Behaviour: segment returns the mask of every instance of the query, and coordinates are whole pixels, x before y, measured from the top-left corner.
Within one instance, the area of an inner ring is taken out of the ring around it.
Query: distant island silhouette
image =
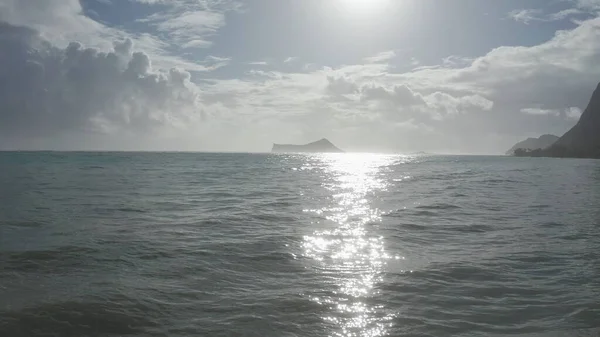
[[[520,148],[515,149],[513,154],[516,156],[529,157],[553,157],[576,158],[589,158],[600,159],[600,83],[595,90],[586,109],[582,114],[577,124],[552,144],[545,148],[540,147],[536,149]]]
[[[520,142],[516,144],[512,147],[505,153],[508,155],[513,155],[517,149],[530,151],[538,149],[545,149],[549,147],[557,141],[561,137],[549,134],[540,136],[539,138],[529,138]]]
[[[273,144],[272,152],[281,153],[289,152],[306,153],[343,153],[344,151],[340,149],[333,144],[327,139],[323,138],[323,139],[310,143],[303,145],[281,144]]]

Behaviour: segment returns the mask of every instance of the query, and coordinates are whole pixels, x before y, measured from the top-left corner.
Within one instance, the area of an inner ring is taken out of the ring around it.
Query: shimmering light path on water
[[[381,211],[372,208],[367,197],[369,193],[374,193],[387,187],[385,181],[380,178],[380,169],[396,161],[395,157],[375,155],[351,154],[353,155],[329,155],[320,157],[328,177],[324,185],[330,192],[335,202],[330,206],[308,211],[324,216],[328,220],[338,225],[334,228],[316,231],[311,235],[305,236],[304,241],[305,254],[318,262],[315,268],[323,275],[325,282],[332,282],[339,288],[323,296],[314,295],[310,298],[320,304],[328,307],[331,311],[324,319],[332,322],[340,328],[332,334],[342,336],[364,336],[375,337],[384,335],[393,318],[391,311],[382,306],[373,305],[371,299],[376,291],[374,287],[376,283],[381,281],[388,255],[385,250],[383,237],[369,231],[368,224],[381,221]]]

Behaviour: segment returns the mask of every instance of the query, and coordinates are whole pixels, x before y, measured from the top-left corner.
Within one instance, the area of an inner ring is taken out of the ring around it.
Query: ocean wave
[[[420,205],[414,208],[417,208],[415,209],[435,210],[443,210],[460,209],[461,207],[457,205],[444,203],[437,203],[439,204],[424,205]]]
[[[43,250],[34,250],[15,252],[0,252],[0,261],[4,262],[4,269],[14,271],[32,271],[50,273],[55,273],[68,269],[85,267],[87,262],[90,261],[89,256],[97,252],[97,250],[92,248],[77,246],[64,246],[55,249]]]
[[[78,302],[74,301],[45,303],[37,306],[15,311],[8,310],[0,311],[0,330],[3,336],[19,337],[44,336],[63,336],[68,337],[89,336],[132,335],[141,333],[148,327],[155,326],[159,323],[152,319],[152,314],[157,312],[151,307],[133,299],[121,299],[117,301],[108,299],[100,302]]]
[[[20,154],[25,160],[6,160],[1,180],[7,187],[0,194],[0,337],[45,336],[295,336],[423,336],[478,336],[540,334],[600,327],[598,297],[600,229],[597,225],[600,182],[596,163],[584,161],[557,161],[549,165],[509,158],[449,157],[433,156],[416,160],[377,161],[356,156],[346,157],[197,154]],[[294,171],[289,167],[313,169]],[[410,176],[409,181],[393,181]]]

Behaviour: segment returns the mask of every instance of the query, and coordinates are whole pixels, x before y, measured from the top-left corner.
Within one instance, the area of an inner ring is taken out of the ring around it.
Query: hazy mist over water
[[[595,335],[600,327],[600,161],[468,156],[412,156],[357,154],[322,155],[266,154],[123,153],[35,153],[1,152],[0,157],[0,336],[396,336],[551,336],[555,333]]]

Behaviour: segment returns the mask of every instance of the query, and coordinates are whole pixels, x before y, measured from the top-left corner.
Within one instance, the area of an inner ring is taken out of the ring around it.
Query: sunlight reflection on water
[[[365,225],[381,220],[381,212],[371,206],[367,197],[370,192],[386,190],[388,184],[378,176],[382,168],[411,158],[404,157],[368,154],[344,154],[340,155],[319,155],[328,177],[325,187],[332,193],[335,201],[334,207],[324,207],[313,212],[327,215],[327,219],[336,223],[337,227],[331,230],[320,230],[304,238],[303,246],[305,255],[317,261],[324,276],[334,280],[337,290],[328,296],[312,296],[312,300],[331,309],[328,316],[322,318],[340,328],[332,334],[335,336],[352,337],[356,336],[375,337],[385,335],[394,316],[388,313],[382,307],[375,305],[371,299],[376,295],[375,286],[381,279],[386,263],[391,257],[386,253],[383,238],[368,230]]]

